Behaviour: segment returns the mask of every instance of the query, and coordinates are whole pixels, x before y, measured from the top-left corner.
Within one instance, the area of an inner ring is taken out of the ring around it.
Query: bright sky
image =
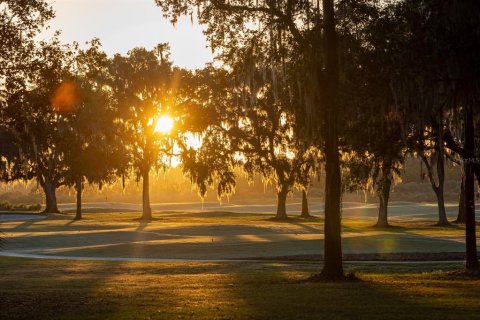
[[[151,49],[160,42],[169,42],[172,53],[171,57],[176,65],[191,69],[203,67],[206,62],[212,62],[211,50],[206,47],[206,41],[202,32],[203,28],[196,23],[192,24],[189,18],[183,17],[174,28],[167,19],[163,18],[161,10],[155,4],[155,0],[49,0],[56,13],[56,18],[50,22],[50,29],[41,36],[47,38],[51,36],[55,30],[62,30],[61,40],[65,42],[77,41],[82,45],[87,41],[95,37],[100,38],[104,49],[110,56],[117,52],[124,54],[136,46],[141,46]]]

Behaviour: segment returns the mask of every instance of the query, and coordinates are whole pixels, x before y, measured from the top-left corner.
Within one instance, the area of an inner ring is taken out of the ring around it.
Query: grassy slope
[[[0,258],[0,319],[235,319],[444,319],[474,319],[479,317],[480,281],[447,276],[447,271],[461,267],[457,265],[378,265],[374,266],[350,265],[349,269],[355,271],[362,281],[346,283],[308,283],[304,281],[310,274],[319,270],[320,265],[312,263],[295,264],[279,263],[187,263],[91,262]]]

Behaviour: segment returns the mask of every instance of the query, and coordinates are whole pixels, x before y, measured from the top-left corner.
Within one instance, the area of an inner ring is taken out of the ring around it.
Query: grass
[[[427,264],[349,265],[347,269],[356,273],[361,281],[341,283],[311,283],[304,281],[313,273],[318,272],[321,266],[316,263],[161,263],[37,260],[10,258],[0,258],[0,319],[332,319],[476,319],[479,313],[480,280],[470,280],[450,275],[452,271],[462,267],[458,264],[431,265]]]
[[[254,213],[199,212],[192,211],[165,211],[154,213],[155,220],[149,223],[138,221],[140,212],[117,212],[87,213],[81,221],[73,221],[73,214],[51,215],[42,220],[8,221],[1,223],[7,239],[5,250],[20,252],[54,255],[81,256],[139,257],[189,259],[218,259],[289,256],[294,255],[317,255],[322,253],[323,243],[323,221],[317,218],[303,219],[293,217],[286,221],[274,221],[268,214]],[[464,227],[457,225],[446,227],[436,227],[434,221],[424,221],[392,220],[393,227],[382,229],[372,227],[375,221],[366,219],[343,219],[343,242],[345,254],[435,252],[459,253],[464,251]]]

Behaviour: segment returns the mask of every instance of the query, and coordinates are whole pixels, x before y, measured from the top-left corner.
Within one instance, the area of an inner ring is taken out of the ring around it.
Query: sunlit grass
[[[0,263],[0,318],[7,319],[183,319],[475,319],[479,311],[480,281],[450,276],[449,271],[461,268],[460,264],[347,265],[347,269],[356,273],[361,281],[344,283],[309,283],[304,281],[312,274],[319,271],[322,266],[316,263],[150,263],[128,262],[90,262],[1,258]]]
[[[81,221],[73,221],[73,213],[66,215],[53,215],[41,220],[3,222],[2,227],[7,239],[5,250],[13,252],[53,255],[92,257],[115,257],[169,259],[241,259],[296,256],[296,259],[316,259],[323,253],[323,222],[322,218],[304,219],[293,217],[286,221],[271,220],[271,215],[256,213],[205,212],[189,211],[172,211],[154,212],[154,221],[147,223],[140,221],[141,212],[118,212],[96,213],[91,210]],[[428,259],[425,254],[432,253],[436,254],[435,259],[447,259],[442,253],[448,253],[449,259],[462,259],[461,253],[464,252],[464,226],[436,227],[433,221],[392,221],[393,227],[380,229],[373,227],[374,220],[343,219],[343,243],[344,253],[350,255],[349,259],[367,259],[368,254],[386,254],[407,253],[411,259]],[[382,255],[381,259],[388,259],[387,255]],[[414,256],[415,252],[424,256]]]

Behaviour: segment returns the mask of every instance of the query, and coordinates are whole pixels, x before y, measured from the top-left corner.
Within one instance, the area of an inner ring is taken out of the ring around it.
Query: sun
[[[162,115],[157,121],[154,130],[154,132],[160,132],[158,133],[168,134],[173,128],[174,122],[172,118],[170,116],[166,115]]]

